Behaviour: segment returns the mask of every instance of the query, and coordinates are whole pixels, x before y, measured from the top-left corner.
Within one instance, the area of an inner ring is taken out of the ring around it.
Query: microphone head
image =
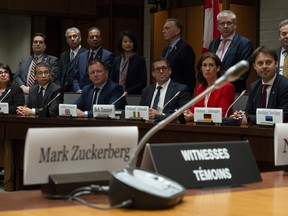
[[[249,70],[250,66],[248,61],[244,60],[243,60],[239,62],[238,63],[231,67],[225,72],[224,76],[225,76],[227,81],[230,82],[231,82],[235,81],[241,77],[241,75],[242,75]]]

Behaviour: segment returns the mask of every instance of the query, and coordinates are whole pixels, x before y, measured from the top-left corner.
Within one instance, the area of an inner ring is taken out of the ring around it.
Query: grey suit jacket
[[[33,59],[33,56],[29,56],[24,58],[20,61],[16,70],[14,74],[14,81],[19,87],[23,85],[27,86],[29,68],[31,63]],[[52,76],[52,82],[53,80],[56,84],[60,85],[60,61],[57,57],[49,55],[48,55],[45,53],[44,52],[41,63],[42,62],[46,62],[50,65]]]
[[[35,108],[36,112],[36,114],[39,114],[47,104],[55,98],[58,93],[61,93],[61,95],[54,100],[49,106],[48,109],[50,117],[51,116],[57,116],[58,114],[58,107],[60,103],[63,103],[63,96],[61,87],[56,84],[52,82],[50,82],[47,87],[45,91],[45,93],[43,97],[43,101],[42,105],[38,106],[37,103],[37,97],[39,90],[39,86],[38,84],[33,86],[30,88],[27,100],[27,106],[30,108]]]

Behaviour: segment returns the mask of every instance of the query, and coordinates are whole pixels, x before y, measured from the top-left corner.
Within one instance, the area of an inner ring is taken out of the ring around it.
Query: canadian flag
[[[219,0],[206,0],[205,3],[205,8],[204,27],[204,31],[203,42],[202,53],[204,53],[208,51],[209,45],[211,41],[215,38],[220,36],[220,34],[217,28],[217,16],[219,12]]]

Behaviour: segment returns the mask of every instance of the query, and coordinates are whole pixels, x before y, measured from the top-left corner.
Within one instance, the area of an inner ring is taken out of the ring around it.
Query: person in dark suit
[[[87,50],[87,49],[81,46],[81,33],[79,29],[75,27],[73,27],[67,29],[65,35],[67,44],[68,44],[70,49],[65,51],[60,55],[61,65],[61,86],[64,92],[71,92],[72,90],[72,81],[74,74],[74,69],[77,57],[80,54]]]
[[[124,93],[122,86],[113,82],[113,81],[108,78],[108,69],[107,65],[103,62],[97,59],[88,62],[88,71],[89,77],[92,83],[92,84],[85,86],[80,96],[75,103],[77,106],[77,117],[93,117],[93,104],[106,104],[110,105],[120,98]],[[127,103],[125,97],[123,97],[114,104],[116,109],[124,109]]]
[[[222,10],[217,16],[217,27],[221,35],[221,36],[211,41],[208,51],[214,53],[216,53],[223,63],[226,70],[237,63],[242,60],[247,60],[251,66],[251,61],[253,50],[253,46],[251,40],[248,39],[236,33],[237,24],[236,15],[232,11],[228,10]],[[240,93],[246,89],[246,81],[250,74],[250,70],[244,74],[237,80],[233,82],[235,89],[236,93]]]
[[[1,63],[0,64],[0,102],[3,103],[8,103],[9,107],[9,114],[16,114],[16,110],[17,106],[24,105],[25,101],[24,94],[20,87],[14,84],[13,83],[13,74],[9,66],[5,64]]]
[[[284,122],[288,122],[288,79],[281,75],[277,74],[278,61],[276,51],[263,46],[256,48],[253,54],[253,66],[256,71],[258,75],[261,79],[257,79],[256,81],[252,83],[250,87],[250,91],[245,110],[246,112],[242,120],[242,124],[246,124],[250,122],[253,124],[256,124],[256,108],[283,109]],[[264,104],[262,100],[262,90],[265,85],[267,86],[266,90],[267,94],[266,98],[264,99]],[[238,118],[241,112],[237,111],[230,118]]]
[[[82,90],[84,86],[92,83],[89,77],[87,70],[87,66],[91,60],[96,59],[98,59],[105,63],[108,67],[108,72],[109,70],[110,72],[113,61],[114,56],[111,52],[107,50],[102,48],[101,43],[102,45],[102,37],[100,28],[96,27],[91,27],[88,31],[88,36],[87,41],[90,48],[90,50],[88,50],[80,54],[77,59],[74,70],[74,77],[72,82],[73,92],[81,93]]]
[[[281,75],[283,75],[283,67],[284,61],[287,55],[288,49],[288,19],[284,19],[286,20],[282,20],[279,24],[279,40],[281,44],[281,47],[278,48],[276,52],[277,52],[278,60],[279,64],[278,65],[277,72]],[[286,74],[285,76],[287,76],[286,78],[288,78],[288,77]]]
[[[160,115],[168,115],[172,113],[177,109],[181,107],[191,100],[191,94],[190,89],[186,85],[174,82],[170,77],[173,72],[169,65],[168,61],[164,58],[160,58],[155,60],[154,60],[153,64],[152,75],[155,79],[156,83],[144,88],[141,97],[140,105],[145,106],[149,106],[149,119],[155,119],[155,116]],[[157,98],[157,93],[159,90],[159,95]]]
[[[111,80],[121,85],[128,94],[129,95],[134,94],[138,94],[140,95],[143,89],[147,84],[147,72],[145,58],[137,54],[136,55],[137,47],[137,41],[135,35],[130,31],[122,31],[119,35],[118,45],[118,49],[121,54],[120,56],[115,57],[113,63],[110,75]]]
[[[162,32],[165,40],[169,42],[169,46],[164,49],[162,56],[166,58],[170,66],[172,71],[171,78],[173,81],[187,85],[189,87],[191,95],[193,94],[196,83],[195,78],[195,56],[193,48],[182,39],[183,26],[179,20],[174,18],[170,18],[165,20],[166,21],[163,27],[163,31]]]
[[[46,62],[41,62],[36,65],[35,70],[35,79],[38,83],[30,88],[27,100],[27,106],[17,106],[17,114],[23,116],[38,115],[47,110],[47,116],[53,117],[58,115],[58,107],[60,103],[63,103],[63,96],[61,87],[56,84],[52,81],[52,76],[50,67]]]
[[[228,82],[220,88],[216,89],[209,94],[203,99],[202,99],[195,104],[189,109],[184,112],[184,117],[187,122],[194,120],[194,107],[217,107],[222,108],[222,116],[225,117],[227,111],[230,117],[233,112],[232,108],[228,110],[230,106],[233,102],[235,97],[235,90],[234,85]],[[213,85],[218,78],[222,75],[224,71],[224,67],[221,61],[217,55],[213,53],[207,52],[202,55],[199,60],[196,67],[196,79],[200,84],[197,88],[196,92],[196,96],[200,94],[206,90],[209,86]]]
[[[28,57],[23,58],[19,63],[19,64],[14,74],[14,82],[22,89],[24,93],[28,93],[29,92],[29,88],[35,84],[34,73],[35,65],[40,62],[45,62],[50,66],[51,70],[51,78],[55,83],[60,84],[60,61],[57,57],[49,55],[45,53],[46,47],[46,38],[45,34],[41,33],[36,33],[33,37],[32,45],[33,55]]]

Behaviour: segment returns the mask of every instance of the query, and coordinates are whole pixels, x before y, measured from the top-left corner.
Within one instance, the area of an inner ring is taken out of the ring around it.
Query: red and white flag
[[[203,42],[202,53],[204,53],[208,51],[209,45],[211,41],[215,38],[220,36],[220,34],[217,28],[217,16],[219,12],[219,0],[206,0],[205,3],[205,8],[204,27],[204,31]]]

